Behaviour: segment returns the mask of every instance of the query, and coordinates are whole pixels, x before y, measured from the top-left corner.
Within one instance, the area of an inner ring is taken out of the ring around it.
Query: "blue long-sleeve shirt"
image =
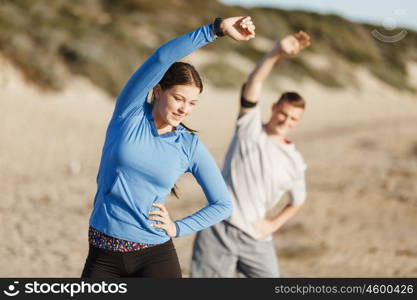
[[[214,160],[206,148],[195,134],[189,132],[181,125],[177,126],[175,131],[159,135],[153,121],[152,106],[146,100],[148,93],[160,80],[171,64],[215,39],[211,25],[206,25],[194,31],[167,42],[154,52],[131,77],[117,98],[115,109],[107,130],[97,180],[97,191],[92,214],[90,218],[90,225],[103,233],[120,239],[149,244],[160,244],[170,239],[164,230],[149,226],[156,221],[147,220],[153,203],[163,203],[177,180],[184,173],[191,172],[201,186],[208,201],[208,205],[192,215],[175,222],[178,237],[204,229],[230,216],[231,212],[231,203],[225,183]]]

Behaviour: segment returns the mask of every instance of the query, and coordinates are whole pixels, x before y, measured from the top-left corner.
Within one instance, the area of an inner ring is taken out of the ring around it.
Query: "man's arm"
[[[250,103],[256,104],[259,100],[261,93],[263,83],[270,73],[275,64],[284,56],[293,56],[298,54],[300,50],[304,49],[310,45],[310,38],[308,34],[302,31],[301,31],[296,34],[286,36],[285,38],[277,42],[273,48],[259,61],[249,76],[244,86],[242,93],[242,97],[251,107]],[[248,112],[251,108],[241,105],[239,115],[239,117]]]
[[[283,208],[278,214],[270,218],[262,219],[258,221],[255,225],[255,230],[258,235],[258,239],[264,239],[278,230],[290,219],[296,215],[304,205],[295,205],[289,204]]]

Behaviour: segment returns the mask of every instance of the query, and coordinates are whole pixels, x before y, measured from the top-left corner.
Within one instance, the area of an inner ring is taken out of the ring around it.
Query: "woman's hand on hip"
[[[176,231],[176,227],[175,223],[171,220],[168,212],[166,208],[163,204],[157,203],[153,203],[152,205],[160,209],[161,210],[150,210],[148,219],[151,220],[155,221],[159,221],[161,223],[152,223],[151,226],[155,228],[159,228],[165,230],[167,234],[171,237],[175,237],[177,233]]]
[[[237,41],[247,41],[255,37],[255,26],[249,16],[244,17],[240,16],[241,17],[233,17],[224,19],[220,25],[221,28],[224,34]]]

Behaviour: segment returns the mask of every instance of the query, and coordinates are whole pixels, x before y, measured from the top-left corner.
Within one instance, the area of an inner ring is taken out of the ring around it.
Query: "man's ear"
[[[271,107],[271,111],[274,112],[276,109],[278,104],[276,103],[278,102],[274,102]]]

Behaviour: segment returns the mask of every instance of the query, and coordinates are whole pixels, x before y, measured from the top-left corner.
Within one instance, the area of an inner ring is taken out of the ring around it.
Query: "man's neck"
[[[283,137],[279,135],[272,135],[268,134],[269,137],[273,139],[282,144],[288,145],[286,144],[291,144],[291,142],[284,137]]]
[[[291,143],[286,137],[281,135],[274,130],[271,130],[268,126],[268,124],[266,124],[265,129],[268,136],[269,137],[274,140],[282,144],[289,144]]]

